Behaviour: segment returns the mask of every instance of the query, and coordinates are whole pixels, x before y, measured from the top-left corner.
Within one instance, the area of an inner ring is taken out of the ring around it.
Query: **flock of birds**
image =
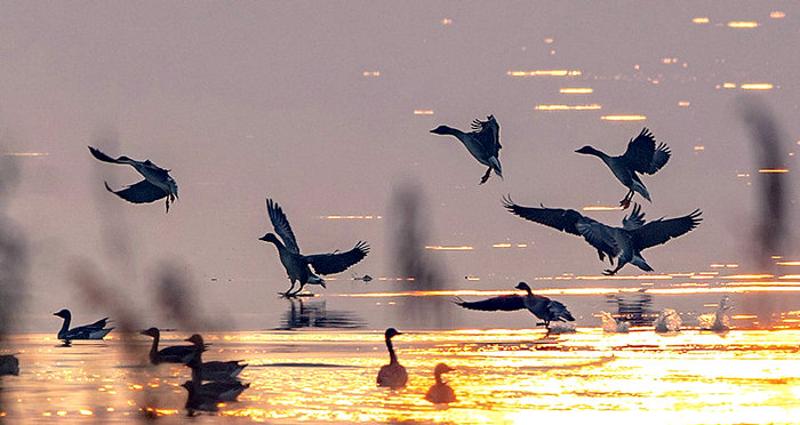
[[[629,263],[647,272],[654,270],[642,255],[643,251],[685,234],[698,226],[702,220],[700,210],[695,210],[684,216],[647,222],[640,204],[636,204],[619,227],[603,224],[572,209],[521,206],[506,196],[502,204],[510,213],[527,220],[581,237],[596,250],[601,263],[607,258],[614,268],[605,270],[603,274],[614,275]],[[203,362],[202,357],[208,346],[198,333],[187,339],[191,344],[159,348],[160,332],[156,327],[140,332],[153,339],[149,360],[152,364],[179,363],[190,367],[192,379],[183,384],[189,395],[186,406],[190,413],[196,410],[215,411],[220,402],[233,401],[250,385],[241,383],[237,377],[247,365],[237,361],[219,361]],[[365,258],[371,249],[365,241],[358,241],[351,250],[308,255],[303,254],[283,208],[271,198],[266,201],[267,214],[274,230],[258,239],[274,245],[291,285],[282,295],[286,297],[297,297],[307,285],[327,286],[324,276],[343,272]],[[665,143],[657,143],[652,133],[646,128],[630,140],[624,153],[618,156],[611,156],[590,146],[581,147],[575,152],[599,157],[628,192],[620,202],[622,210],[629,208],[635,193],[652,202],[650,193],[640,178],[641,174],[655,174],[666,165],[672,154]],[[137,204],[154,202],[165,198],[167,214],[171,204],[178,199],[178,185],[167,170],[149,160],[141,161],[122,156],[114,158],[90,146],[92,156],[102,162],[133,167],[144,179],[121,190],[114,190],[105,182],[106,189],[123,200]],[[527,310],[539,319],[549,334],[551,322],[575,321],[574,317],[562,303],[534,293],[527,283],[521,281],[516,287],[522,294],[505,295],[472,302],[456,298],[455,303],[463,308],[481,311],[512,311]],[[430,132],[434,134],[453,136],[461,142],[475,159],[487,169],[479,184],[486,183],[493,172],[502,179],[503,172],[499,157],[501,148],[499,123],[492,114],[485,120],[474,120],[468,133],[442,124]],[[113,328],[108,327],[108,317],[86,325],[71,328],[71,312],[64,309],[54,314],[64,320],[57,336],[59,340],[102,340]],[[378,387],[403,388],[409,380],[406,370],[399,362],[391,339],[402,334],[392,327],[385,331],[385,341],[391,361],[381,368],[377,377]],[[453,389],[442,379],[442,375],[454,369],[441,362],[434,369],[435,383],[424,397],[434,403],[449,403],[456,400]],[[1,356],[0,370],[18,374],[18,361],[12,356]],[[367,282],[373,278],[365,275],[359,279]]]

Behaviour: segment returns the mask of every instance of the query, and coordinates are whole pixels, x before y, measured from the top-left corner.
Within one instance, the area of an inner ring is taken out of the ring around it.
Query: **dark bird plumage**
[[[502,147],[500,140],[500,127],[493,115],[489,115],[485,121],[477,119],[473,120],[471,127],[472,131],[466,132],[444,125],[442,125],[430,131],[431,133],[439,135],[450,135],[455,137],[462,142],[473,157],[480,163],[488,167],[479,184],[484,184],[489,178],[493,170],[498,176],[502,178],[502,167],[499,161],[499,154]]]
[[[617,258],[617,267],[613,270],[606,270],[605,274],[612,275],[619,271],[625,264],[630,263],[645,271],[653,270],[642,256],[641,251],[667,242],[692,230],[700,224],[702,212],[698,209],[685,216],[669,219],[661,218],[647,223],[639,205],[635,206],[629,215],[623,219],[623,227],[614,227],[606,225],[572,210],[540,207],[526,207],[515,204],[508,196],[504,201],[504,207],[513,214],[523,218],[564,232],[583,237],[590,245],[596,249],[601,260],[608,256],[611,262]]]
[[[107,317],[90,324],[76,327],[70,329],[71,319],[71,312],[67,309],[63,309],[58,312],[54,313],[54,315],[63,319],[62,326],[57,335],[57,339],[66,341],[79,340],[102,340],[113,328],[105,328],[108,322]]]
[[[524,282],[520,282],[515,288],[525,291],[524,295],[513,294],[495,297],[473,302],[467,302],[460,299],[455,300],[456,304],[466,309],[484,311],[510,311],[527,310],[542,321],[544,326],[548,329],[551,321],[574,321],[575,319],[563,304],[559,302],[543,296],[533,294],[528,284]]]

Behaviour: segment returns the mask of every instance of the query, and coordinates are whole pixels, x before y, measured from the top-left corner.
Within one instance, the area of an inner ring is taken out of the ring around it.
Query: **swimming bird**
[[[108,322],[107,317],[91,324],[80,326],[70,329],[71,319],[71,312],[67,309],[63,309],[53,314],[62,318],[63,322],[62,326],[57,335],[57,339],[66,341],[77,340],[102,340],[113,328],[105,328]]]
[[[405,368],[399,364],[392,342],[392,338],[402,334],[394,328],[388,328],[385,332],[385,341],[390,357],[390,363],[381,367],[377,377],[377,385],[383,387],[396,388],[400,388],[405,386],[408,380],[408,376]]]
[[[339,273],[358,263],[368,254],[370,247],[366,242],[361,241],[357,242],[354,248],[345,252],[335,251],[331,253],[308,255],[301,254],[294,234],[286,216],[280,206],[271,199],[267,199],[267,211],[274,229],[280,239],[274,233],[267,233],[258,240],[273,243],[278,251],[280,260],[286,271],[288,277],[291,282],[291,287],[283,295],[288,296],[295,296],[301,292],[306,284],[315,284],[326,288],[325,281],[318,274],[326,275]],[[300,284],[300,288],[293,292],[296,281]],[[309,266],[313,267],[313,273]]]
[[[483,175],[479,184],[484,184],[490,177],[492,170],[502,179],[502,167],[499,161],[499,154],[502,147],[500,141],[500,127],[493,115],[489,115],[485,122],[478,119],[473,120],[471,127],[472,131],[467,133],[462,131],[442,124],[429,132],[439,135],[450,135],[455,137],[462,142],[472,156],[479,162],[488,168],[485,174]]]
[[[245,390],[250,387],[250,383],[244,384],[238,381],[232,382],[210,382],[193,386],[192,381],[187,381],[182,385],[185,388],[192,387],[192,390],[197,392],[202,398],[213,399],[219,402],[228,402],[237,401],[238,396]]]
[[[219,409],[219,404],[223,401],[210,394],[201,392],[200,387],[201,383],[198,381],[187,381],[180,385],[187,390],[188,394],[187,400],[185,406],[189,415],[192,416],[198,411],[211,412],[217,412]]]
[[[544,325],[546,329],[550,330],[550,322],[555,321],[574,321],[575,319],[563,304],[547,297],[533,294],[531,289],[526,282],[519,282],[515,288],[527,292],[523,295],[516,294],[499,296],[480,301],[472,302],[467,302],[457,298],[455,303],[460,306],[467,309],[485,311],[514,311],[526,309],[543,322],[537,323],[537,326]]]
[[[238,360],[228,361],[216,361],[202,362],[202,354],[207,347],[201,335],[195,334],[185,340],[193,344],[196,354],[188,364],[199,379],[206,381],[229,382],[233,381],[238,382],[236,378],[247,365]]]
[[[195,345],[188,345],[170,346],[159,350],[160,332],[158,328],[153,327],[141,332],[141,334],[152,337],[153,341],[149,354],[150,361],[153,365],[157,365],[161,363],[174,363],[187,364],[196,356],[197,350]],[[207,345],[203,345],[203,352],[207,347]]]
[[[178,187],[176,181],[168,174],[171,170],[162,168],[149,160],[142,161],[134,160],[126,156],[121,156],[115,159],[107,155],[94,147],[89,146],[90,153],[97,159],[104,162],[131,166],[144,177],[144,180],[129,186],[127,188],[117,191],[112,190],[106,181],[105,186],[108,191],[129,202],[134,203],[150,203],[166,197],[166,212],[168,213],[171,201],[178,199]]]
[[[441,375],[448,372],[455,370],[443,363],[438,363],[434,369],[435,383],[428,391],[425,396],[425,399],[430,402],[436,404],[443,404],[455,402],[456,398],[453,390],[447,383],[443,381]]]
[[[605,163],[615,176],[629,191],[619,204],[626,210],[630,205],[634,192],[638,193],[648,201],[652,202],[649,192],[637,173],[642,174],[654,174],[666,165],[671,156],[671,152],[668,146],[663,143],[656,144],[655,138],[648,128],[644,128],[636,138],[629,141],[626,152],[619,156],[610,156],[588,145],[574,151],[578,153],[597,156]]]
[[[19,360],[13,355],[0,355],[0,376],[9,375],[19,375]]]
[[[668,219],[662,218],[646,223],[639,204],[635,205],[630,215],[623,218],[621,227],[612,227],[585,216],[572,209],[566,209],[525,207],[516,204],[507,196],[504,200],[504,207],[514,214],[525,219],[575,235],[581,236],[596,250],[601,261],[608,257],[612,265],[615,257],[618,265],[612,270],[605,270],[604,275],[614,275],[625,265],[630,263],[647,272],[654,271],[642,256],[642,250],[663,244],[692,230],[700,224],[702,212],[698,209],[685,216]]]

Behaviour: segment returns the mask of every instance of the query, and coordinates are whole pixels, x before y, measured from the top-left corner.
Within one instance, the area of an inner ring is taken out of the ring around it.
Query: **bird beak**
[[[54,316],[58,316],[58,313],[53,313]]]
[[[396,334],[397,335],[403,335],[403,333],[398,331]]]

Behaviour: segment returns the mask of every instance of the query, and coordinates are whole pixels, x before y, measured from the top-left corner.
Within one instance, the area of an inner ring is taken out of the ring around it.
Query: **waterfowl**
[[[604,162],[616,177],[629,191],[619,204],[625,209],[629,208],[634,192],[638,193],[648,201],[652,202],[649,192],[637,174],[654,174],[666,165],[671,156],[671,152],[668,146],[663,143],[656,144],[655,138],[648,128],[644,128],[636,138],[630,140],[625,153],[619,156],[610,156],[588,145],[574,151],[578,153],[596,156]]]
[[[267,209],[269,217],[275,231],[280,239],[273,233],[267,233],[258,240],[273,243],[278,251],[280,260],[286,271],[288,277],[291,282],[291,287],[283,295],[288,296],[295,296],[302,291],[306,284],[315,284],[326,288],[325,281],[318,274],[326,275],[339,273],[358,263],[366,256],[370,249],[366,242],[359,241],[352,250],[344,252],[335,251],[331,253],[308,255],[301,254],[294,234],[286,216],[280,206],[271,199],[267,199]],[[300,284],[300,288],[293,292],[296,281]],[[309,268],[313,266],[314,272]]]
[[[388,328],[385,332],[385,341],[390,357],[390,363],[381,367],[377,377],[377,385],[383,387],[396,388],[400,388],[405,386],[408,380],[408,376],[405,368],[399,364],[391,339],[396,336],[402,334],[394,328]]]
[[[443,381],[441,375],[454,370],[445,364],[440,362],[434,369],[435,383],[428,391],[425,396],[425,399],[430,402],[436,404],[442,404],[455,402],[456,398],[453,390],[447,383]]]
[[[193,360],[196,356],[198,351],[195,345],[183,345],[166,347],[160,350],[158,349],[160,338],[160,333],[159,329],[153,327],[141,332],[141,334],[152,337],[153,341],[149,354],[150,361],[153,365],[157,365],[161,363],[175,363],[186,364]],[[202,352],[208,346],[203,346]]]
[[[115,159],[93,147],[89,146],[90,153],[97,159],[104,162],[131,166],[145,178],[143,180],[118,191],[113,191],[105,181],[105,186],[108,191],[131,203],[150,203],[166,197],[166,212],[168,213],[171,201],[178,199],[178,187],[175,181],[169,174],[171,170],[162,168],[149,160],[142,161],[134,160],[126,156],[121,156]]]
[[[202,353],[207,347],[201,335],[195,334],[185,340],[193,343],[196,354],[188,364],[200,380],[207,381],[228,382],[237,381],[236,378],[247,365],[238,360],[228,361],[218,361],[202,362]]]
[[[623,218],[621,227],[614,227],[603,224],[583,215],[572,209],[567,210],[563,209],[526,207],[515,204],[510,198],[504,198],[504,207],[514,214],[525,219],[575,235],[581,236],[596,250],[601,261],[607,256],[612,265],[615,257],[618,265],[612,270],[605,270],[604,275],[614,275],[625,265],[630,263],[647,272],[654,271],[641,254],[643,250],[663,244],[692,230],[700,224],[702,212],[698,209],[685,216],[669,219],[662,218],[646,223],[639,204],[635,205],[630,215]]]
[[[215,400],[219,402],[228,402],[237,401],[238,396],[245,390],[249,388],[250,384],[243,384],[238,381],[233,382],[210,382],[193,386],[193,389],[195,391],[202,397]],[[188,386],[192,386],[192,381],[186,381],[183,386],[186,388]]]
[[[180,385],[187,390],[188,394],[187,400],[185,406],[189,415],[194,415],[196,411],[213,412],[217,412],[219,409],[219,404],[223,401],[210,394],[202,392],[200,391],[200,381],[187,381]]]
[[[13,355],[0,355],[0,376],[9,375],[19,375],[19,360]]]
[[[471,127],[472,131],[467,133],[462,131],[442,124],[429,132],[439,135],[450,135],[455,137],[462,142],[472,156],[480,163],[488,167],[479,184],[484,184],[490,177],[492,170],[502,179],[502,167],[499,161],[499,154],[502,147],[500,141],[500,127],[493,115],[489,115],[486,121],[482,121],[478,119],[473,120]]]
[[[91,324],[80,326],[70,329],[71,319],[71,312],[67,309],[63,309],[53,314],[63,319],[62,328],[58,331],[57,338],[66,341],[77,340],[102,340],[113,328],[105,328],[108,322],[107,317]]]
[[[485,311],[514,311],[526,309],[543,322],[537,324],[537,326],[544,325],[546,329],[550,330],[550,322],[555,321],[574,321],[575,319],[563,304],[547,297],[533,294],[531,289],[526,282],[519,282],[515,289],[523,290],[527,293],[523,295],[514,294],[495,297],[480,301],[472,302],[466,302],[457,298],[455,303],[460,306],[467,309]]]

